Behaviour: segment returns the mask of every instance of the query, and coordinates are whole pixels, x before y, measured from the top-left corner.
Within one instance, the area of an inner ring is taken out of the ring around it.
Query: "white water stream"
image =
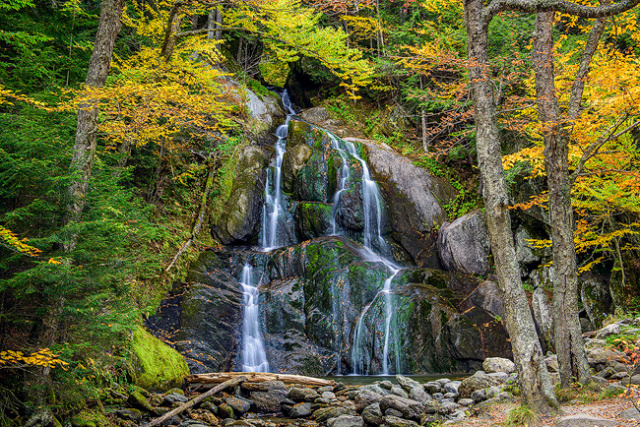
[[[261,332],[259,310],[259,294],[258,287],[253,285],[253,269],[249,264],[245,264],[242,271],[240,282],[242,289],[244,304],[242,330],[242,370],[245,372],[269,372],[269,364],[266,355],[263,336]]]

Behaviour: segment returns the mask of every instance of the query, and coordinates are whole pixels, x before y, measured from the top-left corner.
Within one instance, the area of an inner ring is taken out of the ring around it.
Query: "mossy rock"
[[[72,427],[109,427],[114,426],[106,417],[103,413],[96,411],[89,410],[85,410],[72,417],[71,422]]]
[[[332,206],[327,204],[301,202],[297,207],[295,216],[296,222],[296,231],[301,240],[308,240],[331,233],[332,219]]]
[[[140,326],[133,331],[133,348],[135,355],[139,374],[136,380],[136,384],[144,388],[151,389],[164,389],[181,385],[185,376],[189,375],[189,370],[183,357],[175,350],[155,337]]]

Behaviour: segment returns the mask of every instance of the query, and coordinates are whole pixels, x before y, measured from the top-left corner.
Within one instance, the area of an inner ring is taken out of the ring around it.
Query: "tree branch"
[[[484,7],[483,14],[484,21],[487,25],[496,14],[506,11],[516,11],[528,13],[549,12],[554,11],[567,13],[584,18],[600,18],[617,14],[624,12],[640,4],[640,0],[623,0],[622,2],[610,5],[595,7],[581,5],[567,0],[494,0],[488,6]]]

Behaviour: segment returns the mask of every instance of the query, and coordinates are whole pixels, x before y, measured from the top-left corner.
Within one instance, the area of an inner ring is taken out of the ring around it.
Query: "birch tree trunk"
[[[76,136],[73,151],[73,156],[70,170],[73,175],[73,179],[68,189],[68,199],[65,225],[74,221],[78,221],[84,207],[86,195],[94,161],[97,142],[97,121],[99,110],[96,100],[89,100],[80,106],[78,113]],[[89,87],[100,88],[105,85],[109,70],[116,38],[121,26],[120,20],[124,6],[124,0],[103,0],[101,6],[101,10],[98,29],[85,83]],[[74,250],[76,237],[72,237],[65,247],[67,251]]]
[[[536,87],[536,96],[540,120],[543,126],[544,152],[549,198],[549,210],[553,248],[553,264],[555,272],[554,282],[555,344],[562,387],[569,387],[575,378],[582,383],[590,382],[589,366],[586,357],[579,318],[577,262],[574,241],[574,224],[571,197],[571,185],[568,168],[569,138],[563,126],[555,91],[555,79],[553,57],[553,25],[555,12],[537,13],[533,57]]]
[[[510,337],[514,359],[519,377],[520,387],[524,401],[530,407],[537,412],[546,413],[554,412],[558,405],[529,306],[521,281],[509,216],[507,191],[501,159],[499,134],[495,119],[496,112],[491,81],[491,73],[488,57],[488,20],[483,19],[483,0],[466,0],[464,5],[468,42],[469,70],[476,126],[476,139],[479,167],[481,174],[487,222],[502,301],[505,308],[505,325]]]

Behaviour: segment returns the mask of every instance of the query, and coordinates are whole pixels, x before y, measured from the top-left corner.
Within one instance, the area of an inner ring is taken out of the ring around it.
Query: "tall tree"
[[[610,6],[590,7],[562,0],[494,0],[485,7],[482,0],[465,0],[464,4],[467,33],[470,81],[476,126],[476,142],[480,169],[492,251],[495,261],[499,287],[505,308],[505,324],[511,339],[513,354],[525,403],[538,412],[546,413],[555,410],[558,406],[529,307],[522,285],[514,245],[508,208],[508,199],[503,167],[501,161],[499,132],[496,122],[496,109],[488,53],[488,28],[493,16],[504,11],[519,11],[530,13],[561,11],[588,18],[596,18],[626,10],[638,4],[640,0],[627,0]]]
[[[84,203],[93,166],[97,143],[97,122],[99,111],[98,100],[89,98],[80,107],[78,112],[77,127],[72,160],[70,169],[73,175],[73,179],[68,188],[67,214],[65,218],[65,224],[79,220],[84,207]],[[101,88],[105,85],[109,71],[116,38],[119,32],[121,25],[120,21],[124,6],[124,0],[104,0],[101,4],[100,18],[93,51],[89,65],[85,83],[88,88]],[[73,250],[75,237],[72,237],[67,244],[67,250]]]

